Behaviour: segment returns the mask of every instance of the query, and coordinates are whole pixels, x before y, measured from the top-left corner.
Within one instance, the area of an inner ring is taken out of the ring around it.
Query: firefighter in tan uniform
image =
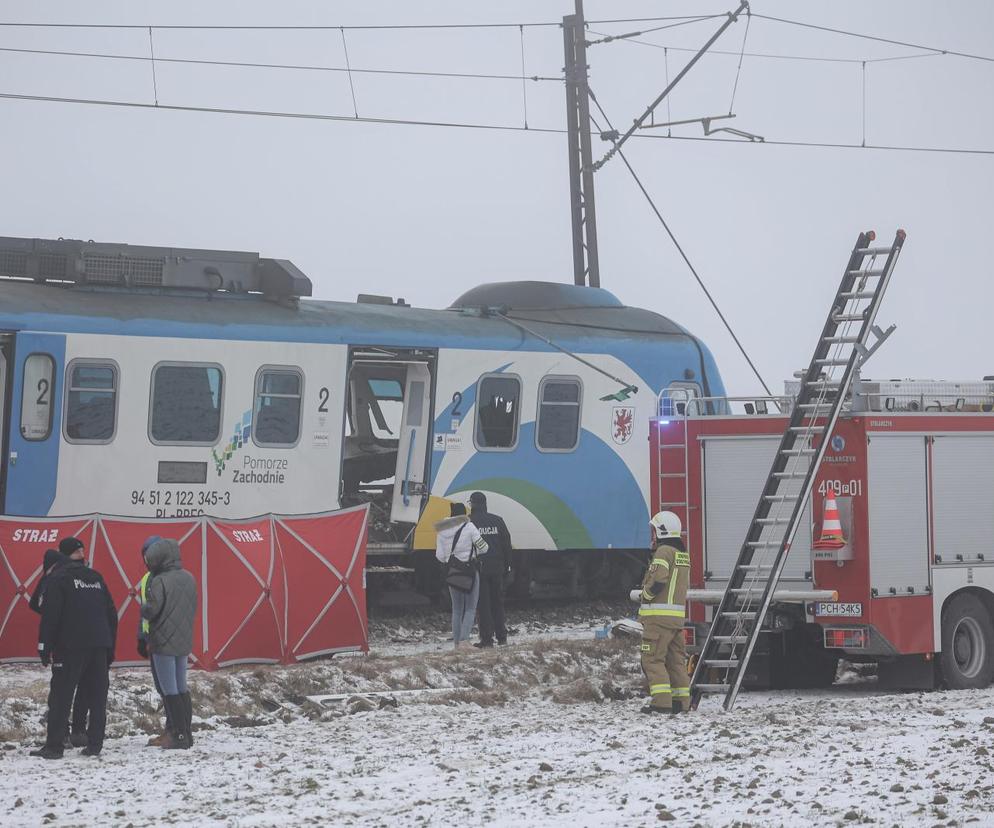
[[[687,661],[683,631],[685,616],[686,595],[689,583],[690,559],[681,537],[681,522],[673,512],[664,511],[657,514],[650,520],[652,560],[643,581],[641,590],[633,591],[632,597],[640,602],[639,619],[643,626],[641,649],[641,665],[649,684],[651,703],[642,709],[642,713],[677,713],[689,711],[689,679],[686,667]]]

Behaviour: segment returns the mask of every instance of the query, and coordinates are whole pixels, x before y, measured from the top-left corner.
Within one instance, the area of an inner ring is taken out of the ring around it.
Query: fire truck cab
[[[907,688],[971,688],[989,685],[994,677],[994,376],[982,382],[856,381],[825,453],[745,679],[751,686],[804,687],[831,685],[840,656],[851,662],[877,662],[880,685]],[[702,642],[739,552],[793,404],[797,384],[789,383],[783,398],[700,398],[682,387],[663,392],[650,435],[653,510],[671,510],[681,517],[692,562],[687,639]],[[826,507],[834,530],[824,527]]]

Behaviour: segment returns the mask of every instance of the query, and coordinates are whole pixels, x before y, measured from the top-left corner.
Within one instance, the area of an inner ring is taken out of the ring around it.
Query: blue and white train
[[[91,513],[159,517],[201,514],[240,518],[266,512],[311,513],[370,501],[373,513],[370,553],[402,555],[434,548],[430,525],[455,500],[481,489],[530,560],[562,560],[568,550],[589,578],[602,579],[631,559],[636,568],[648,541],[649,463],[646,435],[660,392],[675,387],[683,394],[720,395],[724,392],[714,360],[703,343],[677,324],[655,313],[623,305],[606,290],[543,282],[494,283],[471,289],[446,310],[421,310],[384,297],[360,296],[356,304],[312,300],[310,280],[290,263],[246,253],[4,238],[0,240],[0,429],[3,443],[0,506],[5,514],[40,516]]]

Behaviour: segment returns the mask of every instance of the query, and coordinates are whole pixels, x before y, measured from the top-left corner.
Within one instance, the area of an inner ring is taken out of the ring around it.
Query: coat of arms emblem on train
[[[631,438],[633,431],[635,416],[635,411],[634,407],[629,407],[614,407],[612,421],[612,437],[613,441],[619,444],[626,444]]]

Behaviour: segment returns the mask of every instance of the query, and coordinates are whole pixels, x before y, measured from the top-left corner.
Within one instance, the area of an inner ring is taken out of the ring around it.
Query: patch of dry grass
[[[377,708],[364,704],[343,706],[343,710],[323,710],[305,702],[308,695],[346,693],[359,696],[368,691],[456,688],[448,692],[396,697],[400,703],[417,703],[439,706],[469,704],[486,707],[517,703],[529,695],[562,704],[599,703],[636,695],[641,679],[636,648],[630,640],[574,640],[544,640],[531,644],[483,650],[466,650],[410,655],[321,660],[287,667],[242,666],[211,673],[192,671],[188,677],[196,717],[229,721],[305,718],[315,720]],[[112,735],[158,732],[161,726],[161,707],[147,670],[112,671],[109,730]],[[22,741],[40,733],[48,689],[47,677],[0,685],[0,741]]]

